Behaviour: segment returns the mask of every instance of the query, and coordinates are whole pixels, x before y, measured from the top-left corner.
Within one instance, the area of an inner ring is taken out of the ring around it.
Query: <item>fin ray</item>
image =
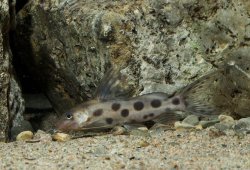
[[[154,119],[153,120],[154,122],[162,124],[167,124],[180,120],[182,118],[181,115],[178,114],[174,112],[165,112],[167,113],[163,113]]]
[[[95,94],[95,98],[98,100],[102,101],[120,98],[125,98],[129,96],[129,93],[130,91],[124,87],[122,87],[124,81],[126,81],[126,77],[125,76],[121,74],[120,70],[118,69],[110,68],[105,74],[96,90]]]
[[[186,110],[187,111],[197,115],[211,115],[218,114],[218,109],[215,104],[213,99],[216,87],[220,77],[218,76],[223,76],[220,71],[222,70],[217,70],[209,73],[197,79],[197,80],[185,87],[177,93],[182,99],[185,104]]]

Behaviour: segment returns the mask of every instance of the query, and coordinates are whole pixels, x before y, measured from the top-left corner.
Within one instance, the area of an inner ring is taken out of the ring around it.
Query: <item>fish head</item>
[[[67,131],[74,130],[74,131],[81,130],[83,126],[84,127],[90,124],[91,122],[91,115],[89,111],[88,107],[85,102],[85,105],[80,105],[66,112],[62,115],[62,117],[57,124],[57,130],[62,131]]]

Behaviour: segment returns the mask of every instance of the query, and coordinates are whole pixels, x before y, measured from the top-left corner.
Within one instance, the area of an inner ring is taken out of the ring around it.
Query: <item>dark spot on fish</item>
[[[127,117],[129,114],[129,110],[127,109],[123,109],[121,112],[121,116],[123,117]]]
[[[154,117],[154,113],[151,113],[147,116],[151,117]]]
[[[175,98],[172,100],[172,104],[177,105],[181,104],[180,103],[180,102],[179,98]]]
[[[98,116],[102,115],[103,111],[103,109],[98,109],[94,111],[93,114],[94,116]]]
[[[113,103],[111,107],[113,109],[111,110],[118,111],[119,110],[121,105],[119,104],[121,103]]]
[[[156,99],[152,101],[151,104],[152,107],[156,108],[161,106],[161,101],[157,99]]]
[[[143,119],[147,119],[148,117],[148,115],[144,115],[143,118]]]
[[[134,103],[134,109],[140,111],[138,110],[142,110],[144,106],[144,104],[140,101],[138,101]]]
[[[108,124],[112,124],[113,123],[113,119],[111,118],[106,118],[107,125]]]

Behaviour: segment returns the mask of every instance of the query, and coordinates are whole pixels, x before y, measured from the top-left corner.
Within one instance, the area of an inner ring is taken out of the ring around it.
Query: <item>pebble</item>
[[[211,126],[216,125],[214,124],[221,122],[218,120],[212,120],[208,121],[200,121],[199,124],[200,126],[201,124],[202,128],[207,128]]]
[[[139,142],[139,146],[142,147],[146,147],[150,145],[147,141],[142,140]]]
[[[234,128],[235,131],[238,132],[246,133],[250,133],[250,117],[246,118],[243,118],[239,120],[238,121],[235,125]]]
[[[112,130],[112,134],[115,135],[122,135],[126,133],[127,132],[125,128],[120,126],[115,126]]]
[[[60,142],[65,142],[70,140],[71,139],[70,135],[63,133],[57,133],[53,135],[52,138],[57,141]]]
[[[12,141],[16,140],[17,135],[24,131],[32,131],[33,133],[33,129],[29,121],[24,120],[22,121],[21,121],[19,126],[12,127],[11,130],[11,139]]]
[[[195,129],[198,130],[202,130],[204,128],[199,124],[195,126]]]
[[[139,127],[138,130],[145,131],[145,132],[149,130],[148,129],[147,127]]]
[[[38,130],[36,134],[35,132],[34,139],[35,140],[39,140],[41,142],[48,142],[52,141],[52,139],[51,135],[41,130]]]
[[[24,131],[20,133],[19,133],[16,138],[17,141],[24,141],[29,140],[33,138],[33,132],[29,131]]]
[[[148,128],[144,125],[140,124],[126,124],[122,126],[127,130],[128,131],[129,131],[142,128],[143,129],[147,128],[146,129]]]
[[[230,127],[230,126],[220,123],[216,123],[214,126],[215,128],[221,131],[225,131],[231,128]]]
[[[133,129],[135,130],[131,130],[129,133],[130,135],[139,136],[145,137],[149,137],[151,135],[147,132],[149,131],[138,130],[140,129]]]
[[[183,123],[189,124],[194,126],[198,124],[199,123],[199,119],[198,116],[194,115],[190,115],[186,117],[182,122]]]
[[[208,133],[209,137],[216,138],[221,136],[226,135],[223,131],[221,131],[218,129],[212,126],[213,127],[211,127],[207,129],[208,131]]]
[[[220,123],[228,126],[231,127],[234,125],[235,125],[235,121],[231,116],[223,115],[219,115],[218,120],[219,118]]]
[[[174,126],[176,130],[185,129],[190,129],[195,128],[195,126],[182,122],[178,121],[174,123]]]
[[[217,118],[219,119],[219,123],[215,123],[214,126],[214,127],[220,131],[224,132],[224,134],[227,130],[232,129],[233,126],[235,125],[236,121],[230,116],[225,115],[221,115]]]

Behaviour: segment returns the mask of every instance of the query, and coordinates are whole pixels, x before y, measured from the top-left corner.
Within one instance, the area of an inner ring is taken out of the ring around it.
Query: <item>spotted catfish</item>
[[[108,75],[108,81],[107,78],[103,80],[104,84],[101,84],[99,91],[106,91],[99,96],[106,96],[100,98],[100,97],[96,100],[92,100],[79,105],[69,111],[65,113],[64,117],[59,122],[57,127],[59,131],[80,130],[100,128],[107,128],[112,127],[116,125],[129,124],[133,124],[153,120],[156,122],[167,122],[175,120],[178,116],[173,111],[187,111],[196,114],[206,115],[213,114],[217,113],[211,104],[207,104],[203,101],[197,101],[195,96],[198,95],[200,90],[209,87],[209,83],[205,83],[207,87],[204,87],[204,81],[209,79],[213,77],[217,73],[210,73],[184,88],[180,91],[170,96],[165,93],[158,92],[142,95],[137,97],[127,98],[112,98],[106,94],[110,94],[112,90],[112,85],[117,84],[117,77]]]

